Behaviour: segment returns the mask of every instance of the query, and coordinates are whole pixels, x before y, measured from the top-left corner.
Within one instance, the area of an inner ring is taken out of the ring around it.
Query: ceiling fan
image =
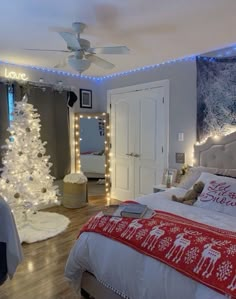
[[[129,49],[125,46],[121,46],[99,47],[90,47],[90,42],[86,39],[80,38],[80,34],[83,32],[86,27],[85,23],[77,22],[72,23],[72,28],[67,28],[55,27],[51,28],[51,31],[58,32],[61,37],[63,38],[67,45],[67,50],[38,49],[26,49],[24,50],[37,51],[62,52],[67,53],[71,53],[67,58],[68,64],[74,69],[80,73],[86,70],[90,67],[91,63],[93,63],[102,68],[107,69],[111,69],[115,66],[110,62],[105,60],[95,55],[96,54],[129,54]],[[60,68],[58,67],[63,67],[67,64],[65,62],[57,64],[57,65],[53,67]]]

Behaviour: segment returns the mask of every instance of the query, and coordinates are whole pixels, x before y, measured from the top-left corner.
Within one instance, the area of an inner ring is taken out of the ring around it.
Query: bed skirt
[[[124,298],[120,296],[107,287],[105,286],[96,279],[95,276],[90,273],[86,271],[86,272],[83,273],[81,285],[82,293],[85,299],[87,299],[90,297],[86,298],[86,293],[93,297],[97,299],[122,299]]]

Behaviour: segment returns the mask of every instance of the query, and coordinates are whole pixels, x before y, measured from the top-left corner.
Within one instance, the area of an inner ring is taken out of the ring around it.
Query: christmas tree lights
[[[53,185],[54,178],[50,175],[50,169],[52,165],[49,161],[50,156],[45,155],[45,148],[46,142],[42,142],[40,138],[40,116],[32,105],[27,102],[27,96],[24,96],[23,100],[15,103],[14,111],[12,116],[12,120],[8,129],[10,135],[5,144],[2,148],[5,152],[2,162],[3,166],[0,181],[0,193],[10,205],[14,212],[23,212],[29,210],[35,211],[47,204],[58,203],[57,198],[58,187]]]

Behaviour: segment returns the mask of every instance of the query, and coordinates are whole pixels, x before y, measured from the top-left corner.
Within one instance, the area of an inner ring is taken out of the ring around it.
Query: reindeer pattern
[[[233,278],[233,279],[230,284],[227,288],[233,291],[236,290],[236,271],[235,274]]]
[[[100,220],[104,215],[101,211],[100,213],[99,213],[92,218],[92,221],[89,223],[88,228],[90,229],[94,229],[98,224]]]
[[[162,237],[165,233],[165,232],[161,227],[173,225],[166,222],[161,221],[159,225],[154,226],[144,240],[141,245],[141,247],[146,247],[152,251],[155,248],[158,241],[160,237]]]
[[[189,230],[185,228],[183,232],[177,235],[175,240],[172,246],[166,255],[166,258],[169,259],[174,255],[172,261],[176,263],[179,263],[186,249],[190,244],[192,242],[188,239],[184,237],[188,235],[190,236],[193,235],[199,235],[199,233],[195,231]]]
[[[111,233],[115,228],[117,224],[118,223],[123,220],[121,219],[123,218],[117,217],[111,217],[105,226],[103,230],[108,232]]]
[[[123,238],[130,240],[135,234],[137,230],[143,226],[143,225],[139,223],[139,219],[136,219],[132,221],[123,232],[122,231],[121,237],[125,237]]]
[[[204,245],[204,249],[202,252],[201,257],[197,265],[194,269],[193,271],[198,274],[202,269],[205,264],[205,271],[202,272],[202,276],[207,278],[211,276],[216,264],[217,260],[221,257],[221,253],[215,249],[211,248],[214,246],[218,246],[220,247],[224,245],[225,245],[225,241],[217,241],[213,239],[211,239],[211,243],[206,244]]]

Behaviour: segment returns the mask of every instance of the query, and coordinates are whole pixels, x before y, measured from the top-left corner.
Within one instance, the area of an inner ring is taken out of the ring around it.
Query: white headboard
[[[216,138],[211,137],[207,139],[205,143],[198,145],[194,145],[194,155],[195,165],[198,166],[211,167],[223,169],[236,169],[236,131],[226,136],[220,136]]]

